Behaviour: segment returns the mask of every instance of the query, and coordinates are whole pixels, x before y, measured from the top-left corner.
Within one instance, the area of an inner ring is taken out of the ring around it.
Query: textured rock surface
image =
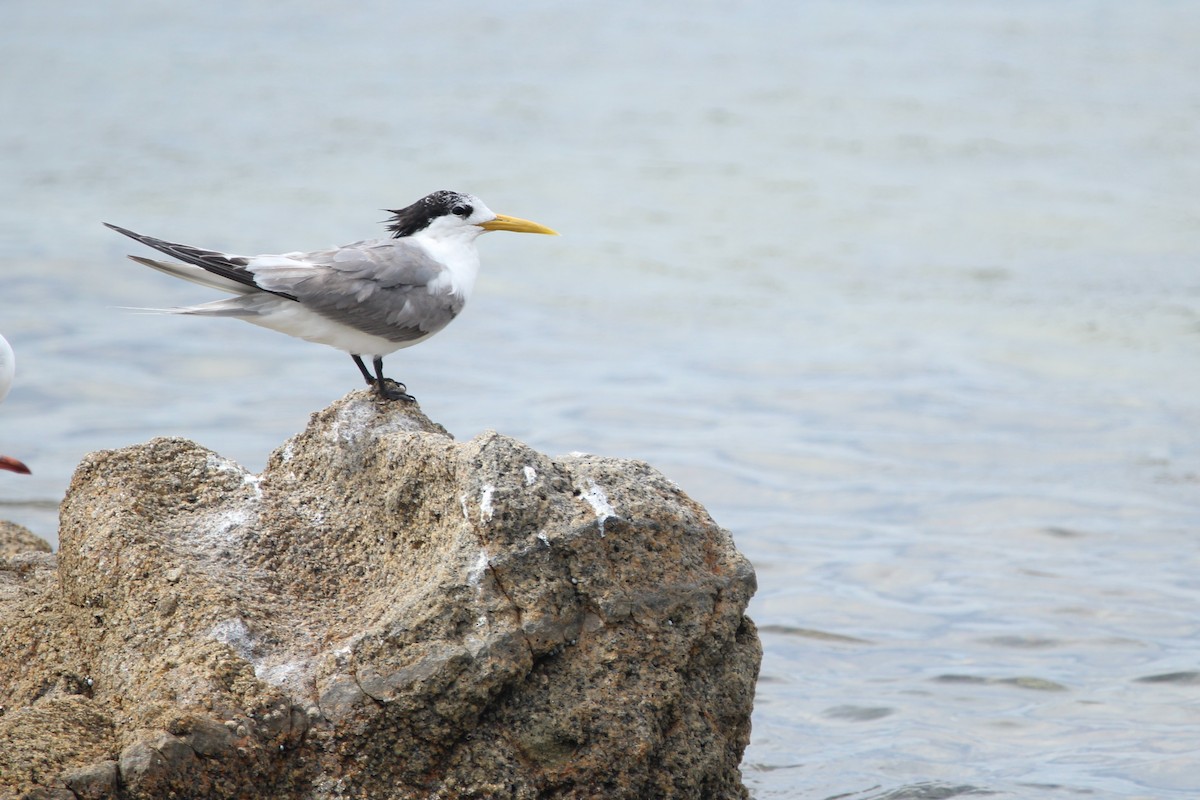
[[[494,432],[458,444],[414,408],[356,392],[314,416],[307,430],[276,451],[260,477],[186,440],[164,439],[83,459],[63,505],[60,554],[24,554],[0,562],[0,676],[0,773],[0,794],[53,797],[516,798],[745,798],[737,767],[745,745],[761,648],[744,610],[755,586],[752,568],[702,508],[645,463],[586,456],[549,458]]]
[[[30,552],[42,552],[47,553],[52,551],[50,544],[43,539],[22,526],[9,521],[0,520],[0,558]]]

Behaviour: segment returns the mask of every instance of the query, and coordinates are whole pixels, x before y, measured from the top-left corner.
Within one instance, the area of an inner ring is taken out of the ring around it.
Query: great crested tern
[[[419,343],[440,331],[461,312],[473,289],[480,264],[475,239],[484,232],[499,230],[556,235],[556,231],[531,221],[494,213],[476,196],[445,190],[432,193],[404,209],[387,209],[393,215],[386,224],[393,237],[361,241],[329,250],[253,256],[233,255],[164,241],[106,223],[107,227],[186,263],[166,262],[130,255],[131,260],[174,276],[237,296],[183,308],[160,309],[168,313],[233,317],[349,353],[368,384],[383,398],[413,400],[402,382],[391,388],[383,375],[383,356]],[[368,371],[362,357],[371,357],[375,374]]]
[[[6,397],[10,390],[15,376],[15,358],[12,348],[4,337],[0,334],[0,402]],[[17,472],[23,474],[30,474],[29,468],[24,464],[16,459],[6,456],[0,455],[0,469]]]

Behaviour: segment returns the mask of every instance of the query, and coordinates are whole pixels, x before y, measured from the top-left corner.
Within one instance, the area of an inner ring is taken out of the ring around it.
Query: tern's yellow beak
[[[556,231],[532,221],[505,215],[499,215],[494,219],[480,224],[479,226],[488,231],[502,230],[507,231],[533,233],[551,235],[559,235]]]

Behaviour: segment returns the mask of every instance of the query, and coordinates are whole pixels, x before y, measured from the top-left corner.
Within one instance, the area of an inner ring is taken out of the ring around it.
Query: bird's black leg
[[[380,396],[390,400],[400,400],[415,401],[415,398],[407,393],[405,385],[396,381],[391,381],[384,378],[382,357],[376,356],[373,360],[376,379],[374,383],[377,392]]]
[[[366,367],[360,356],[356,354],[351,354],[354,361],[360,370],[367,384],[371,386],[375,386],[375,380]]]

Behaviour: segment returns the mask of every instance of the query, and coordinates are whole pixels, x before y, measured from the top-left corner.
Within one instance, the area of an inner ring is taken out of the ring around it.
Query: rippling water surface
[[[347,356],[236,322],[140,315],[120,307],[192,304],[210,295],[125,261],[131,245],[100,227],[101,219],[181,242],[251,253],[322,247],[374,235],[383,212],[440,187],[476,192],[496,209],[559,228],[561,239],[500,234],[481,240],[485,271],[466,313],[438,338],[387,360],[429,413],[463,440],[491,427],[552,453],[580,450],[649,460],[707,506],[756,565],[761,587],[751,609],[766,648],[744,778],[756,798],[942,798],[955,796],[1193,798],[1200,789],[1200,268],[1200,5],[1162,2],[891,2],[383,4],[212,2],[199,9],[132,0],[62,7],[16,0],[1,12],[0,241],[4,256],[0,327],[18,352],[18,384],[0,411],[0,451],[27,461],[32,478],[0,473],[0,514],[54,540],[57,503],[83,454],[165,435],[183,435],[251,467],[359,380]]]

